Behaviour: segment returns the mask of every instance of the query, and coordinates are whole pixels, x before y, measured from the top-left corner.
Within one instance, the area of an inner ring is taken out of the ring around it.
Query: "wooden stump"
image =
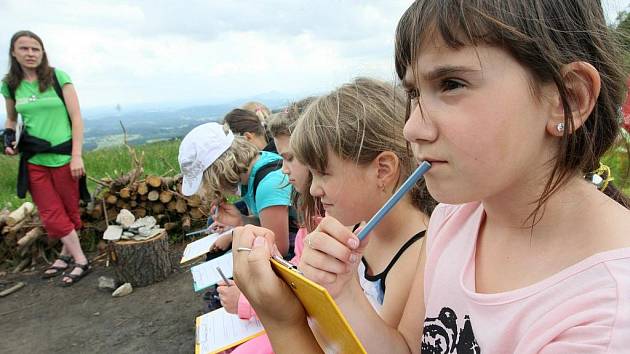
[[[135,287],[146,286],[166,279],[171,272],[172,264],[169,255],[169,250],[168,237],[166,232],[162,232],[161,234],[151,239],[142,241],[124,240],[117,241],[113,243],[113,248],[115,263],[115,272],[119,281],[131,283]]]

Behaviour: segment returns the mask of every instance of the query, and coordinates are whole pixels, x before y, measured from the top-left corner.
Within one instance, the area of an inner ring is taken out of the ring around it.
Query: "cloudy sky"
[[[214,103],[274,92],[299,96],[325,91],[358,75],[369,75],[393,81],[393,41],[396,22],[411,2],[407,0],[380,0],[360,1],[338,0],[264,0],[255,1],[195,0],[177,1],[57,0],[43,1],[21,0],[0,0],[0,50],[8,51],[0,55],[0,70],[6,71],[10,36],[19,29],[30,29],[42,37],[52,65],[63,69],[70,74],[78,90],[82,107],[112,107],[118,104]],[[627,8],[630,0],[603,0],[611,21],[618,11]]]

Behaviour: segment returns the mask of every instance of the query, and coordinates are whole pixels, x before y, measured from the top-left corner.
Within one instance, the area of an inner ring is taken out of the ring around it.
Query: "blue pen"
[[[431,166],[430,162],[423,161],[420,165],[407,179],[402,185],[367,223],[357,236],[359,240],[363,240],[376,226],[383,218],[400,200],[420,179],[428,171]]]

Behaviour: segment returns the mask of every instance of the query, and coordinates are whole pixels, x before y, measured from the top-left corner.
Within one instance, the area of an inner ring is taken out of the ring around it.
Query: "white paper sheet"
[[[231,252],[229,252],[221,256],[191,268],[194,284],[194,290],[198,292],[206,288],[216,284],[223,279],[215,268],[220,267],[222,271],[227,278],[231,278],[233,275],[233,256]]]
[[[198,352],[203,354],[214,353],[228,349],[265,332],[259,320],[255,317],[249,320],[242,320],[236,315],[227,313],[224,308],[220,308],[211,312],[198,317],[196,325],[196,343],[198,346]]]

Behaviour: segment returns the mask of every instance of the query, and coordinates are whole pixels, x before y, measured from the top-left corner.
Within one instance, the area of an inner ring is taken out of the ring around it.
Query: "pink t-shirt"
[[[478,232],[484,212],[481,202],[460,205],[439,205],[431,216],[427,240],[427,260],[425,274],[425,294],[426,316],[421,344],[423,351],[435,353],[630,353],[630,247],[596,254],[538,283],[516,290],[493,294],[475,293],[475,249]]]

